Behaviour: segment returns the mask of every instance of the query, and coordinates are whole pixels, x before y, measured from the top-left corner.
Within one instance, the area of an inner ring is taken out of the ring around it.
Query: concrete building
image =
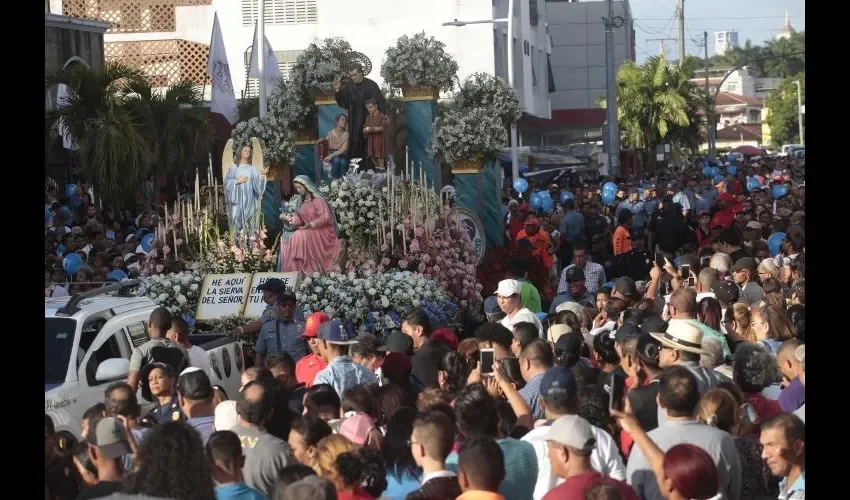
[[[719,84],[720,91],[747,97],[766,98],[769,92],[779,87],[782,83],[782,78],[754,77],[746,66],[730,73],[728,68],[711,69],[709,73],[709,92],[715,93]],[[702,89],[705,84],[704,70],[698,68],[695,72],[695,77],[691,81]],[[724,76],[729,75],[724,81]]]
[[[714,51],[715,55],[722,55],[731,50],[739,47],[738,35],[738,31],[718,31],[714,32],[715,42]]]
[[[418,0],[266,0],[265,25],[266,36],[275,51],[285,77],[300,52],[313,40],[340,36],[371,60],[373,68],[368,76],[381,86],[380,69],[386,49],[394,44],[399,36],[423,31],[446,43],[448,52],[458,61],[460,80],[478,71],[499,75],[507,80],[507,24],[483,24],[444,28],[441,23],[454,20],[471,21],[506,17],[507,0],[484,0],[425,2]],[[250,95],[257,87],[245,78],[258,8],[258,0],[138,0],[118,3],[105,0],[49,0],[52,7],[67,14],[113,22],[105,38],[106,59],[138,65],[155,81],[165,85],[181,79],[207,84],[206,68],[214,13],[218,14],[237,98],[245,91]],[[541,117],[550,116],[547,56],[549,52],[545,0],[517,1],[515,5],[514,46],[515,86],[520,94],[527,113]]]
[[[547,0],[546,5],[547,18],[552,44],[551,67],[551,82],[552,120],[526,120],[521,125],[521,131],[526,144],[543,145],[561,145],[580,142],[601,140],[606,111],[597,102],[606,97],[606,75],[605,30],[602,18],[608,15],[606,1],[568,2],[553,0]],[[615,73],[626,60],[635,61],[634,29],[630,7],[628,0],[614,1],[614,15],[622,19],[622,26],[614,29],[614,49]]]
[[[719,130],[734,124],[760,124],[762,120],[762,110],[764,106],[764,99],[755,97],[747,97],[725,92],[720,92],[717,97],[715,105],[715,112],[717,128]]]
[[[104,35],[110,24],[103,22],[69,17],[52,13],[46,9],[45,16],[45,72],[54,71],[70,67],[75,64],[81,64],[93,68],[102,68],[104,63]]]

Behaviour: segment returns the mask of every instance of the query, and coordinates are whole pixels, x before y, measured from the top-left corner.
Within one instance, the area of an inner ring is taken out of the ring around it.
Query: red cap
[[[458,340],[456,336],[451,329],[447,328],[441,328],[436,330],[430,335],[430,339],[438,341],[442,343],[448,347],[453,351],[457,349],[458,344]]]
[[[321,324],[330,320],[329,316],[323,312],[314,312],[308,316],[304,331],[300,337],[317,337],[319,328]]]

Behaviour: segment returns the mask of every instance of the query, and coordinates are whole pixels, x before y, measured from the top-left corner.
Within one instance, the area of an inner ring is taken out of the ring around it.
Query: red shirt
[[[366,492],[359,485],[351,492],[337,492],[337,500],[374,500],[376,497],[371,496]]]
[[[310,353],[296,363],[295,372],[296,378],[299,383],[304,383],[306,387],[310,388],[313,384],[313,381],[316,375],[327,366],[326,362],[314,353]]]
[[[620,492],[620,498],[623,500],[640,500],[633,488],[621,481],[606,477],[595,471],[591,471],[582,474],[570,477],[563,483],[550,490],[541,500],[584,500],[587,492],[599,482],[614,485]]]

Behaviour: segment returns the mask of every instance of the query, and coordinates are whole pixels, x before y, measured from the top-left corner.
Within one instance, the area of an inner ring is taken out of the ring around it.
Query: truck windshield
[[[76,321],[72,319],[51,317],[45,319],[45,384],[46,390],[64,383],[68,368],[76,330]]]

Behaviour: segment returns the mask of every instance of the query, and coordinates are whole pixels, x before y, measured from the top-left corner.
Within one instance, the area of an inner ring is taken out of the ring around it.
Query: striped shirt
[[[585,286],[588,292],[594,295],[606,282],[605,270],[603,265],[588,261],[583,269],[585,276]],[[566,275],[568,270],[576,265],[571,263],[569,266],[565,267],[561,274],[557,295],[558,294],[566,293],[567,289]]]
[[[780,500],[805,500],[805,472],[804,470],[798,478],[790,488],[788,486],[788,478],[786,477],[781,480],[779,486],[780,492],[778,498]]]
[[[545,418],[545,413],[538,401],[543,375],[542,373],[532,378],[522,389],[521,388],[518,392],[526,402],[533,413],[533,418],[536,420]]]

